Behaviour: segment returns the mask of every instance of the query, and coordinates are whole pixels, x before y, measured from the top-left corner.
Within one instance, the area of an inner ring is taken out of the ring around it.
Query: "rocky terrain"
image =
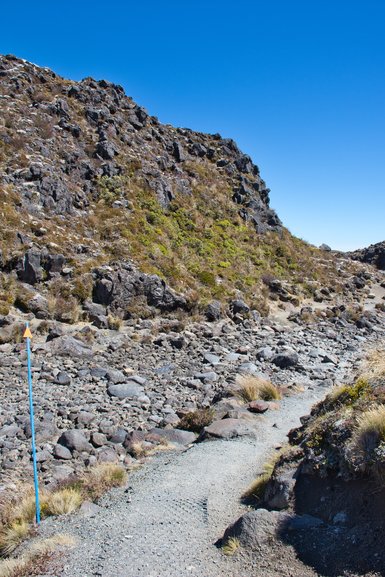
[[[97,328],[88,323],[76,326],[33,319],[31,314],[16,318],[11,315],[2,318],[2,332],[6,333],[8,326],[21,337],[24,327],[23,320],[29,318],[34,337],[32,342],[39,468],[46,482],[62,479],[80,467],[100,461],[122,461],[129,464],[137,457],[138,444],[144,443],[148,449],[165,437],[172,443],[188,444],[196,439],[193,433],[170,433],[186,412],[208,406],[225,395],[239,374],[255,374],[263,376],[288,390],[313,381],[330,387],[334,382],[335,366],[341,367],[340,353],[348,348],[353,352],[382,331],[384,314],[379,309],[365,310],[373,304],[368,297],[362,308],[349,309],[343,306],[318,310],[307,306],[291,313],[285,326],[281,320],[264,319],[246,309],[222,320],[184,323],[176,319],[161,318],[127,322],[119,331]],[[29,460],[29,429],[25,345],[10,343],[1,345],[0,370],[2,385],[1,393],[0,424],[1,470],[3,474],[19,470],[27,473]],[[246,414],[236,407],[218,411],[220,415],[242,420]],[[144,438],[144,431],[153,431],[149,439]],[[158,430],[166,426],[167,432]]]
[[[30,443],[25,344],[22,336],[27,320],[32,331],[32,364],[36,423],[38,472],[43,486],[61,486],[97,463],[119,463],[132,472],[132,486],[102,499],[87,517],[45,521],[42,533],[64,527],[82,540],[65,570],[67,575],[127,575],[127,557],[117,555],[123,536],[115,533],[110,550],[102,543],[123,524],[130,540],[132,527],[137,527],[132,547],[131,575],[170,576],[170,560],[162,544],[168,538],[174,514],[178,521],[171,529],[178,560],[174,575],[291,575],[339,575],[347,567],[353,575],[382,569],[382,556],[375,565],[348,559],[350,548],[363,536],[346,521],[338,500],[345,499],[345,481],[362,484],[360,466],[349,479],[343,476],[354,469],[343,443],[353,432],[349,412],[361,393],[347,406],[325,400],[290,438],[295,450],[278,462],[259,507],[245,516],[225,533],[240,540],[240,553],[227,562],[214,545],[230,522],[245,511],[239,496],[274,448],[283,444],[288,430],[342,378],[352,383],[365,350],[384,340],[385,287],[381,244],[348,256],[328,250],[326,245],[318,249],[290,235],[269,205],[269,192],[257,166],[232,140],[163,125],[126,95],[120,86],[87,78],[78,83],[61,78],[53,72],[11,56],[0,56],[0,493],[12,481],[31,478]],[[246,399],[240,395],[241,376],[253,376],[276,386],[277,398]],[[336,571],[321,559],[330,554],[336,533],[343,539],[344,555],[340,555]],[[291,522],[308,531],[309,549],[301,550],[298,534],[283,531]],[[141,530],[146,491],[154,494],[145,531]],[[317,545],[315,530],[324,532],[326,546],[315,555],[308,552]],[[197,563],[185,553],[188,538],[198,549]],[[338,479],[335,500],[328,498],[331,477]],[[323,516],[317,508],[317,498],[328,504]],[[375,400],[365,391],[365,410]],[[282,527],[282,540],[275,539],[277,526]],[[131,492],[136,504],[130,514]],[[366,519],[372,511],[363,503]],[[308,498],[309,483],[316,491]],[[372,531],[382,530],[379,521]]]
[[[260,563],[261,559],[269,566],[280,558],[288,569],[282,575],[334,576],[347,575],[384,575],[385,567],[381,537],[384,530],[384,487],[383,482],[384,462],[384,388],[385,378],[384,345],[382,336],[378,349],[373,348],[353,380],[334,388],[308,415],[301,418],[301,426],[290,431],[289,436],[290,443],[276,459],[272,471],[259,478],[254,495],[250,494],[255,510],[243,515],[226,530],[224,540],[235,537],[243,548],[248,563]]]
[[[366,248],[357,250],[350,253],[349,252],[349,256],[355,260],[358,260],[362,262],[372,264],[381,270],[385,270],[385,242],[381,242],[371,245]]]

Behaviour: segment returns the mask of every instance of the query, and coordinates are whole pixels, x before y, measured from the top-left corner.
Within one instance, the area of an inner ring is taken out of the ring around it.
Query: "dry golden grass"
[[[242,499],[252,499],[258,501],[262,499],[267,485],[270,480],[276,465],[278,461],[283,454],[288,454],[290,450],[290,446],[287,444],[278,451],[272,455],[270,459],[263,465],[263,473],[259,475],[250,485],[242,495]]]
[[[56,550],[59,547],[73,547],[76,543],[76,542],[73,536],[65,534],[58,534],[48,538],[35,541],[28,550],[27,554],[36,554],[40,555],[49,553]]]
[[[363,364],[363,371],[365,375],[369,378],[376,380],[381,380],[385,379],[385,349],[375,349],[370,352],[366,360]]]
[[[370,455],[380,442],[385,441],[385,405],[381,405],[377,407],[370,409],[362,414],[362,415],[358,420],[358,425],[353,437],[353,443],[358,450],[365,455]]]
[[[15,549],[19,546],[21,542],[25,540],[28,535],[30,534],[31,528],[27,521],[13,521],[10,525],[3,528],[0,532],[0,555],[6,557],[12,554]]]
[[[176,447],[171,443],[165,439],[154,438],[155,445],[150,446],[146,443],[137,442],[133,444],[130,450],[130,454],[137,459],[139,459],[153,455],[159,452],[166,451],[170,451]]]
[[[49,495],[47,502],[47,508],[44,514],[48,516],[53,515],[62,515],[69,514],[77,510],[80,506],[83,500],[82,496],[79,490],[72,488],[65,488],[54,492]]]
[[[112,315],[108,315],[107,320],[108,327],[110,330],[114,330],[118,331],[121,329],[123,322],[124,321],[120,318]]]
[[[50,538],[36,541],[24,554],[19,557],[0,560],[0,577],[28,577],[33,574],[34,575],[45,572],[44,569],[47,561],[55,552],[59,552],[66,548],[71,547],[75,544],[75,540],[71,536],[59,534]]]
[[[110,463],[106,463],[95,467],[86,471],[80,478],[75,487],[79,489],[84,498],[95,500],[102,496],[106,492],[112,488],[118,487],[124,485],[127,480],[127,473],[123,467],[119,465]]]
[[[41,516],[43,518],[47,516],[69,514],[77,510],[85,499],[95,500],[111,488],[123,485],[127,479],[127,473],[121,466],[113,464],[103,464],[87,471],[78,479],[69,485],[50,492],[44,490],[40,492]],[[33,487],[22,483],[14,483],[9,491],[3,494],[0,503],[0,556],[7,557],[29,536],[35,517],[35,497]]]
[[[265,400],[263,401],[277,400],[281,399],[282,395],[278,388],[271,382],[255,376],[250,375],[246,375],[238,378],[239,389],[236,390],[236,395],[244,401],[249,402],[256,400]]]
[[[222,546],[222,552],[227,556],[233,556],[239,548],[240,547],[240,543],[239,539],[230,536]]]
[[[263,473],[256,478],[246,490],[242,495],[242,499],[253,499],[258,501],[262,499],[267,485],[272,475],[268,473]]]

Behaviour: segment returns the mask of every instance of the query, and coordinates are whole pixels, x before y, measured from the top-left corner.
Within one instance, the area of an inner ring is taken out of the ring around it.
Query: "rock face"
[[[368,263],[372,264],[381,270],[385,270],[385,241],[379,243],[371,245],[369,247],[361,249],[348,253],[348,254],[352,259],[362,261],[360,262]]]
[[[113,270],[109,267],[101,268],[94,270],[93,302],[107,306],[114,314],[119,314],[122,318],[126,318],[130,316],[130,306],[135,299],[142,297],[146,305],[165,312],[169,312],[178,309],[187,309],[187,304],[186,299],[182,296],[177,294],[168,287],[165,282],[156,275],[148,275],[141,273],[130,263],[121,263]]]

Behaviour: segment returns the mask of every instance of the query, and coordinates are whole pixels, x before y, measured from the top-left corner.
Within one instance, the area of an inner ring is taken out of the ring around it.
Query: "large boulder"
[[[127,398],[134,399],[144,399],[145,396],[143,387],[142,387],[133,381],[128,381],[125,383],[113,384],[108,387],[108,394],[113,397],[117,397],[119,399],[123,399]]]
[[[224,542],[231,537],[239,539],[241,546],[255,550],[260,551],[270,546],[272,541],[275,537],[281,525],[288,522],[291,517],[285,513],[274,511],[269,511],[265,509],[259,509],[257,510],[248,512],[239,518],[236,522],[226,529],[224,536],[222,540]]]
[[[69,335],[63,335],[51,341],[49,345],[47,345],[52,353],[56,355],[70,356],[77,358],[87,358],[92,356],[92,349],[84,344],[83,342]]]
[[[92,449],[92,445],[88,441],[81,430],[73,429],[66,431],[62,433],[58,440],[58,444],[63,446],[70,450],[71,452],[75,451],[82,452],[90,452]]]
[[[202,436],[205,439],[229,439],[244,436],[256,436],[256,429],[251,425],[242,419],[227,418],[215,421],[210,425],[205,427]]]

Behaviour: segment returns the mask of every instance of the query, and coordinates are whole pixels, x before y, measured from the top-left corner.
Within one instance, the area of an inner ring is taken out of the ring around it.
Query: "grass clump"
[[[233,537],[229,537],[222,546],[222,552],[227,556],[233,556],[240,547],[240,542],[238,538]]]
[[[59,515],[65,515],[75,512],[80,506],[84,500],[96,500],[111,488],[122,486],[127,481],[127,473],[120,465],[106,463],[98,466],[85,472],[82,476],[65,486],[61,486],[56,490],[50,491],[42,490],[40,494],[41,518]],[[31,534],[33,523],[35,519],[35,497],[33,487],[21,483],[3,496],[0,503],[0,556],[7,557]]]
[[[271,477],[271,473],[264,472],[255,479],[246,490],[242,495],[242,499],[247,500],[251,500],[260,501],[263,497],[268,483]]]
[[[385,405],[381,405],[370,409],[363,413],[358,420],[358,426],[354,434],[353,441],[354,445],[365,457],[370,458],[373,456],[374,451],[381,443],[385,441]]]
[[[262,400],[267,401],[274,400],[278,400],[282,398],[281,392],[279,390],[274,384],[261,378],[250,375],[239,377],[238,381],[239,387],[235,394],[245,402],[249,402],[257,400]]]
[[[242,495],[242,499],[248,501],[258,501],[262,500],[268,483],[272,477],[275,467],[281,456],[288,453],[288,445],[272,455],[270,459],[263,465],[263,471],[250,485]]]
[[[36,541],[25,553],[18,557],[9,558],[0,560],[0,577],[30,577],[33,575],[40,575],[46,572],[45,570],[53,554],[61,552],[66,548],[74,546],[75,542],[72,536],[60,534],[46,539]]]
[[[364,364],[364,371],[370,379],[377,381],[384,381],[385,377],[385,349],[377,349],[370,352]]]
[[[108,329],[113,330],[119,331],[121,329],[123,322],[121,318],[112,315],[108,315],[107,320]]]
[[[69,514],[77,510],[80,506],[83,500],[81,493],[77,490],[73,488],[66,488],[54,492],[48,496],[45,512],[45,515],[49,516],[52,515],[64,515]]]
[[[15,549],[24,541],[31,532],[31,528],[28,522],[23,520],[13,522],[8,526],[1,530],[0,535],[0,556],[7,557],[12,554]]]
[[[213,422],[214,416],[214,410],[210,408],[204,408],[189,412],[183,416],[181,420],[178,424],[178,428],[183,429],[197,433],[200,433],[204,427],[209,426]]]
[[[113,488],[119,487],[125,484],[127,480],[127,473],[124,468],[119,465],[111,463],[106,463],[93,468],[84,473],[75,484],[74,488],[79,490],[83,498],[94,501],[101,497],[104,493]]]

